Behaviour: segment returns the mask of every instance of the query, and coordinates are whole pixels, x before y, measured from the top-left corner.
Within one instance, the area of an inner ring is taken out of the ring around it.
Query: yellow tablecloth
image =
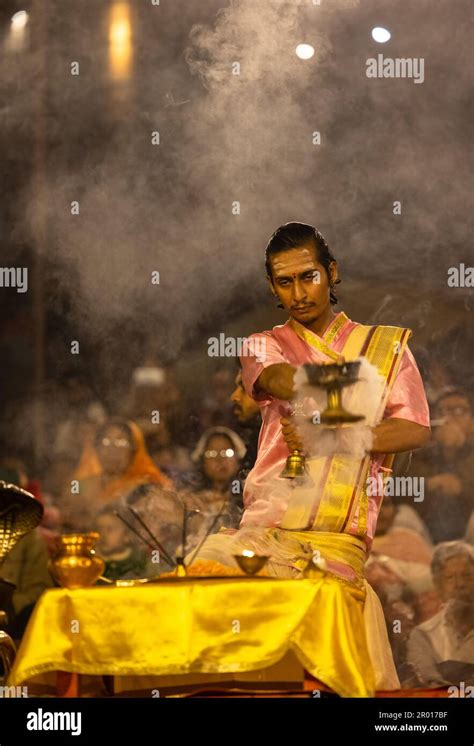
[[[174,675],[182,673],[225,673],[257,670],[276,663],[291,649],[307,670],[343,696],[371,696],[374,685],[367,649],[361,648],[350,634],[360,613],[361,601],[339,583],[323,576],[314,580],[239,579],[183,581],[131,587],[97,587],[79,590],[53,589],[45,592],[37,604],[22,641],[8,684],[17,685],[38,674],[54,670],[99,675]],[[346,634],[337,634],[343,626]]]

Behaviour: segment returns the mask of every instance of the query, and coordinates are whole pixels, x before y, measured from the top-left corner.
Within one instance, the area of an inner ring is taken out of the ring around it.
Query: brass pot
[[[66,534],[56,538],[56,551],[48,566],[50,572],[53,577],[60,585],[69,589],[76,589],[91,586],[103,573],[105,566],[103,559],[96,555],[93,547],[100,535],[94,531],[86,534]]]

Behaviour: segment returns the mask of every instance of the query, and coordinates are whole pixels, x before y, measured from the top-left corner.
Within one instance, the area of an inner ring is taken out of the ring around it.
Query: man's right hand
[[[278,363],[269,366],[262,371],[257,381],[257,386],[279,400],[289,401],[293,399],[295,393],[294,388],[294,376],[297,368],[287,363]]]
[[[294,397],[295,393],[294,386],[294,378],[296,371],[295,367],[287,363],[277,363],[271,365],[264,369],[257,380],[257,386],[276,398],[285,401],[291,401]],[[340,355],[337,360],[338,365],[345,362],[344,356]],[[335,361],[329,360],[320,364],[327,365]]]
[[[293,423],[288,419],[283,416],[280,420],[282,427],[282,433],[284,437],[286,443],[290,451],[295,450],[303,451],[303,444],[301,440]]]

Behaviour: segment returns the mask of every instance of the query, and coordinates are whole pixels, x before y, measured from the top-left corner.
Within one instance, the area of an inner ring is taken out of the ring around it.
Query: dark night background
[[[358,322],[408,325],[415,332],[411,344],[427,382],[434,361],[472,391],[472,289],[447,287],[447,271],[452,266],[472,264],[472,170],[469,148],[472,137],[472,4],[467,0],[403,0],[351,2],[226,2],[222,0],[162,0],[158,7],[149,1],[2,0],[0,7],[0,135],[2,152],[0,222],[2,266],[28,267],[28,293],[0,287],[2,449],[41,463],[56,422],[64,415],[62,393],[67,378],[79,374],[113,414],[126,393],[133,369],[148,359],[170,365],[190,408],[203,397],[214,362],[207,355],[207,339],[220,333],[244,335],[284,321],[266,287],[263,252],[270,233],[281,223],[296,219],[318,225],[341,266],[340,307]],[[425,80],[367,79],[365,59],[378,55],[425,58]],[[111,27],[115,5],[128,15],[131,30],[129,63],[124,74],[114,72]],[[23,45],[12,48],[10,18],[20,8],[30,13]],[[377,24],[389,28],[393,38],[386,44],[376,44],[369,33]],[[311,60],[299,60],[293,51],[299,42],[311,43],[317,52]],[[160,286],[150,284],[151,271],[160,271]],[[71,340],[80,341],[80,355],[71,355]],[[80,215],[71,215],[71,201],[80,201]],[[231,65],[239,60],[242,74],[232,76]],[[321,145],[312,145],[312,132],[321,132]],[[392,214],[395,200],[402,202],[402,215]],[[150,144],[153,131],[160,131],[160,145]],[[71,62],[79,61],[80,75],[71,75]],[[232,202],[240,202],[240,215],[232,214]]]

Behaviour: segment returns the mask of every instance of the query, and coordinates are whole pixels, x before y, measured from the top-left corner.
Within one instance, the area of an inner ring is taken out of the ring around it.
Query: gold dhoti
[[[318,587],[314,605],[314,624],[310,638],[306,627],[304,639],[298,639],[298,630],[293,637],[299,651],[299,657],[307,651],[305,666],[310,673],[342,696],[373,696],[376,689],[392,690],[400,687],[393,659],[381,605],[375,593],[364,577],[363,572],[366,555],[365,544],[358,538],[349,534],[311,531],[296,531],[274,528],[245,528],[234,534],[220,533],[208,537],[193,560],[212,560],[228,566],[236,566],[233,556],[246,549],[271,557],[265,569],[269,575],[282,578],[300,578],[312,550],[328,563],[328,569],[314,572],[313,578]]]

